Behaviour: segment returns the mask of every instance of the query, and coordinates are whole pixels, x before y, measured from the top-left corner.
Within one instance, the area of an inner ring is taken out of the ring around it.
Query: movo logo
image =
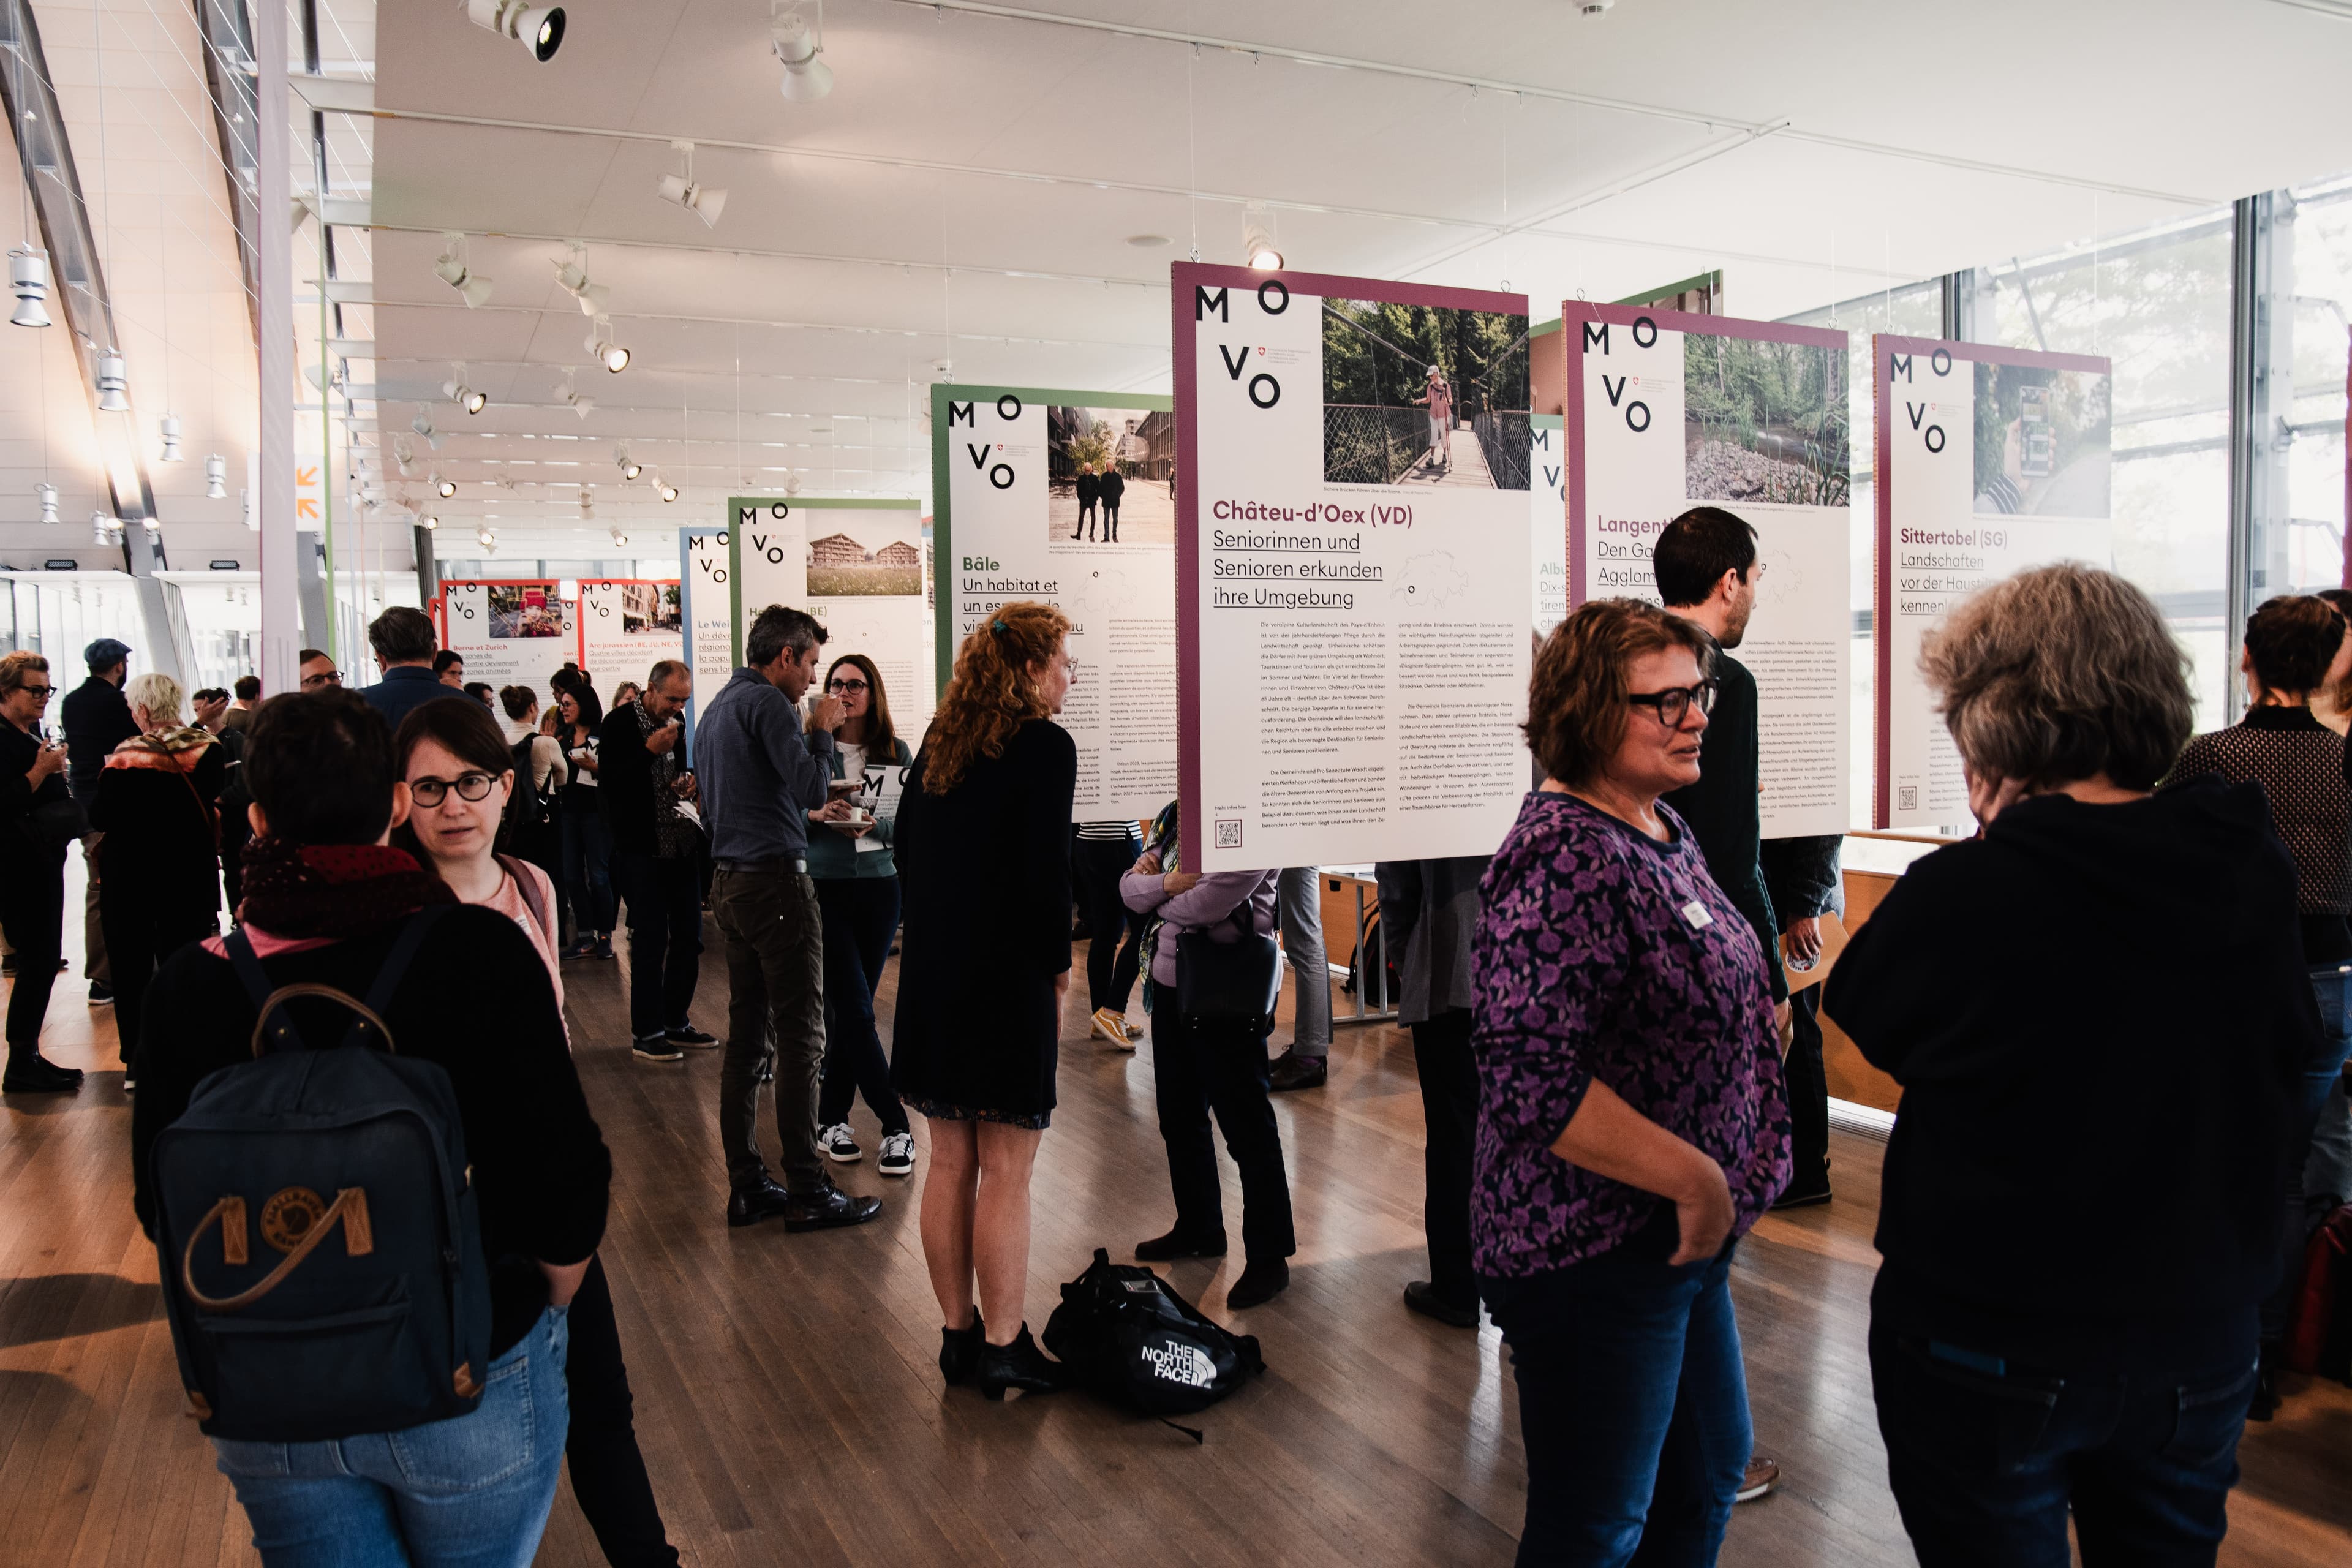
[[[1207,1388],[1213,1381],[1214,1373],[1213,1363],[1205,1352],[1193,1345],[1171,1343],[1163,1345],[1146,1343],[1139,1347],[1141,1359],[1151,1366],[1154,1375],[1162,1380],[1195,1388]]]

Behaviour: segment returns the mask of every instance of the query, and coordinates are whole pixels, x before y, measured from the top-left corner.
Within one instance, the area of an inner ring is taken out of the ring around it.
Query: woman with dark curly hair
[[[1077,760],[1072,738],[1055,722],[1076,670],[1064,645],[1071,622],[1049,605],[1020,601],[1003,605],[962,642],[951,679],[905,785],[894,835],[905,910],[891,1077],[905,1103],[929,1119],[930,1158],[922,1192],[920,1226],[927,1263],[944,1317],[940,1366],[950,1384],[975,1381],[991,1399],[1011,1387],[1040,1392],[1060,1385],[1059,1366],[1037,1349],[1023,1320],[1030,1234],[1029,1181],[1038,1144],[1053,1109],[1061,1008],[1070,969],[1069,848]]]

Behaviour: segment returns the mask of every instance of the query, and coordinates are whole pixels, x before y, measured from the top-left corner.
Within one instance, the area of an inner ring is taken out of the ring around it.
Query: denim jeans
[[[2262,1339],[2273,1345],[2283,1338],[2301,1279],[2307,1229],[2305,1177],[2314,1136],[2332,1092],[2340,1093],[2342,1069],[2352,1038],[2347,1038],[2347,973],[2333,964],[2312,968],[2310,973],[2323,1026],[2323,1040],[2317,1053],[2305,1063],[2298,1080],[2281,1175],[2286,1214],[2280,1239],[2280,1278],[2262,1305]]]
[[[822,1126],[845,1121],[854,1095],[862,1093],[886,1134],[909,1131],[908,1118],[889,1079],[889,1064],[879,1037],[872,1002],[900,914],[900,888],[896,877],[816,879],[815,886],[822,919],[824,978],[825,1048],[817,1116]]]
[[[1712,1258],[1675,1268],[1665,1262],[1678,1242],[1675,1209],[1663,1202],[1658,1217],[1609,1253],[1564,1268],[1525,1278],[1480,1277],[1480,1289],[1512,1354],[1528,1477],[1528,1510],[1516,1562],[1520,1568],[1559,1563],[1607,1568],[1638,1562],[1647,1568],[1706,1568],[1716,1561],[1753,1442],[1742,1354],[1727,1280],[1734,1243]]]
[[[614,928],[614,904],[610,878],[611,837],[608,824],[593,810],[567,810],[561,814],[562,855],[567,889],[575,925],[574,940],[608,933]]]
[[[1311,866],[1282,868],[1276,883],[1277,914],[1283,949],[1295,980],[1294,1051],[1302,1058],[1328,1058],[1332,1034],[1329,972],[1321,923],[1319,868]]]
[[[482,1402],[472,1414],[394,1432],[314,1442],[270,1443],[215,1438],[217,1462],[247,1511],[256,1546],[267,1568],[517,1568],[531,1563],[549,1516],[569,1426],[565,1375],[569,1328],[564,1310],[550,1308],[524,1338],[491,1363]]]
[[[2084,1348],[2096,1372],[2070,1367],[2021,1367],[1995,1355],[1999,1347],[1957,1347],[1910,1336],[1874,1313],[1869,1343],[1876,1406],[1893,1490],[1922,1568],[2067,1568],[2070,1510],[2085,1568],[2127,1563],[2133,1568],[2205,1568],[2214,1563],[2226,1526],[2225,1500],[2238,1475],[2236,1448],[2255,1383],[2254,1344],[2245,1323],[2241,1346],[2208,1351],[2204,1366],[2170,1366],[2162,1356],[2138,1358],[2109,1342]]]

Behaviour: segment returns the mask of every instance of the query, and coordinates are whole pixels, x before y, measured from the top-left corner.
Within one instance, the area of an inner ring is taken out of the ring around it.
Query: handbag
[[[60,848],[87,836],[90,827],[86,809],[80,802],[67,795],[35,806],[26,812],[22,820],[23,830],[28,838],[37,847]]]
[[[1213,941],[1207,927],[1185,931],[1177,937],[1176,1012],[1184,1020],[1223,1027],[1242,1027],[1262,1037],[1272,1031],[1280,986],[1281,953],[1275,938],[1255,932],[1251,918],[1252,900],[1244,899],[1233,913],[1241,930],[1240,939],[1228,944]]]

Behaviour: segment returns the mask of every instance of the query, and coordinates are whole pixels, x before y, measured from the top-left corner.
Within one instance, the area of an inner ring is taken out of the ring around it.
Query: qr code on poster
[[[1897,792],[1897,809],[1906,812],[1917,810],[1917,787],[1913,785],[1900,787]]]
[[[1223,849],[1235,849],[1243,847],[1243,822],[1237,820],[1218,820],[1215,824],[1215,840],[1217,847]]]

